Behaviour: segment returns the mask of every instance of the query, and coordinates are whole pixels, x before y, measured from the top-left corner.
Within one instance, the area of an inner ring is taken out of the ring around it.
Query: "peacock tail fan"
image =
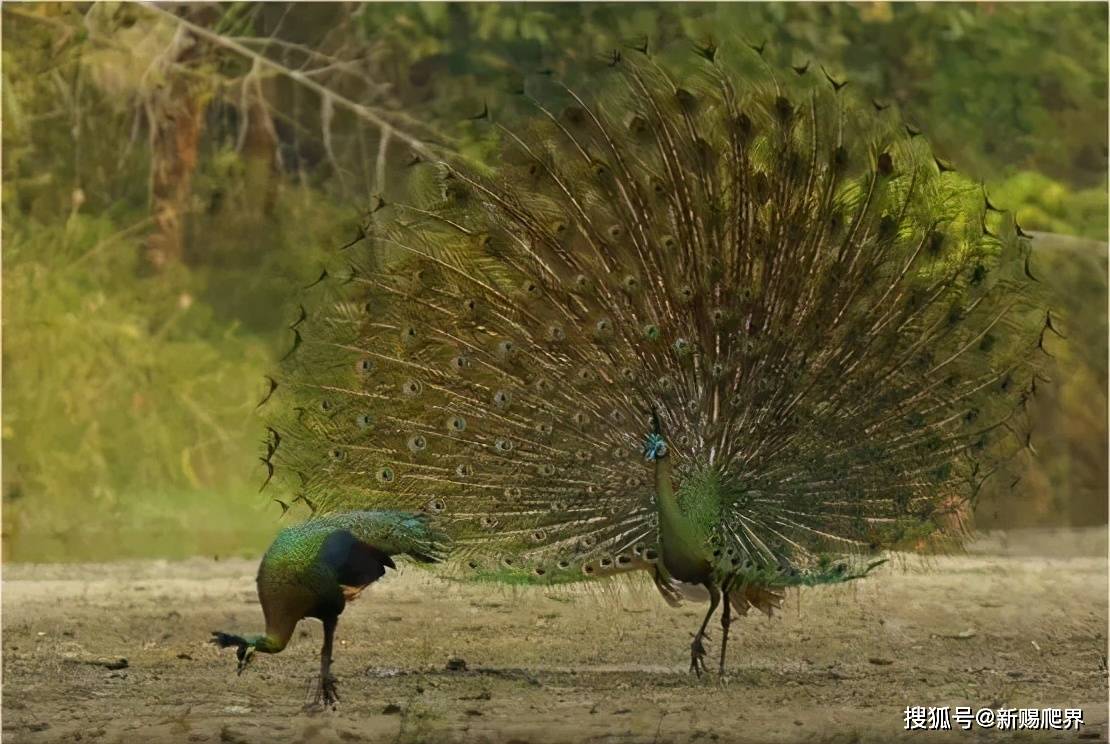
[[[312,510],[393,509],[427,512],[454,538],[451,566],[463,577],[514,583],[560,583],[648,568],[659,558],[653,475],[642,448],[653,408],[667,434],[682,511],[709,531],[718,553],[750,578],[774,585],[824,583],[865,574],[875,550],[921,546],[960,531],[957,514],[1030,443],[1025,404],[1036,390],[1046,331],[1056,331],[1038,298],[1027,242],[1006,214],[987,209],[983,190],[937,160],[925,139],[887,111],[853,105],[849,91],[823,76],[773,70],[751,48],[701,50],[698,70],[680,79],[660,57],[629,50],[612,57],[591,99],[541,76],[519,98],[532,111],[525,125],[505,127],[491,114],[482,121],[504,146],[494,171],[451,160],[413,165],[414,183],[435,188],[413,203],[381,202],[369,218],[365,239],[345,249],[307,294],[270,406],[275,418],[266,460]]]

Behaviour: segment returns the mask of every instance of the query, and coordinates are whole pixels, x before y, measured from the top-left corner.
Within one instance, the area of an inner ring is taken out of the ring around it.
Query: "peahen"
[[[307,616],[322,620],[324,632],[319,682],[315,700],[329,706],[337,701],[336,679],[331,673],[333,639],[339,616],[347,603],[355,599],[363,589],[383,576],[387,568],[396,568],[391,556],[401,554],[423,563],[433,563],[442,559],[446,547],[445,536],[438,532],[426,516],[393,511],[354,511],[341,514],[317,517],[281,531],[262,559],[257,578],[258,593],[266,623],[265,634],[245,636],[213,631],[211,642],[223,648],[236,647],[239,674],[247,667],[256,652],[277,654],[285,648],[298,622]]]
[[[428,187],[427,198],[379,200],[360,235],[319,277],[292,328],[293,346],[266,397],[278,411],[266,461],[316,513],[383,507],[433,515],[455,544],[445,566],[462,579],[523,584],[560,584],[645,570],[670,604],[698,589],[710,606],[691,644],[691,670],[702,674],[707,625],[722,605],[721,673],[732,614],[779,607],[786,587],[835,583],[863,577],[890,548],[922,548],[963,533],[959,515],[989,478],[1011,486],[1006,468],[1016,454],[1031,447],[1025,404],[1036,392],[1047,333],[1058,331],[1039,299],[1028,243],[1014,221],[930,150],[924,136],[881,106],[854,107],[842,82],[804,67],[778,72],[753,50],[697,46],[697,70],[683,77],[645,46],[613,54],[591,100],[543,75],[516,93],[531,113],[524,124],[506,126],[486,107],[474,123],[504,146],[493,171],[450,158],[437,163],[414,158],[412,188]]]

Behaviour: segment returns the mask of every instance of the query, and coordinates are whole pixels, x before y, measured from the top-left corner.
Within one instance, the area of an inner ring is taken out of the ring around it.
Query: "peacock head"
[[[644,456],[647,461],[652,462],[665,458],[668,455],[669,449],[667,442],[661,434],[654,432],[647,436],[644,447]]]
[[[261,642],[265,642],[265,636],[254,636],[246,638],[237,635],[214,631],[210,642],[222,648],[232,647],[236,648],[237,668],[237,674],[241,674],[253,659],[257,648]]]

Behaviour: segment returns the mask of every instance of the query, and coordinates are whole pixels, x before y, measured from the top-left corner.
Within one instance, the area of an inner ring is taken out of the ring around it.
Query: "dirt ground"
[[[204,560],[3,567],[3,741],[8,742],[515,742],[882,742],[905,738],[921,741],[1107,741],[1107,570],[1105,529],[1090,531],[992,535],[977,542],[968,555],[884,566],[867,581],[791,594],[785,610],[772,619],[750,616],[733,623],[728,684],[713,675],[700,681],[688,674],[688,645],[705,606],[668,607],[650,590],[582,594],[450,585],[408,566],[370,589],[341,618],[335,657],[342,701],[335,711],[305,709],[318,657],[321,625],[307,620],[281,656],[261,656],[242,677],[235,677],[233,654],[206,644],[210,630],[260,631],[253,562]],[[906,706],[1083,707],[1086,724],[1080,732],[904,732],[903,711]],[[447,669],[451,658],[465,659],[466,671]],[[720,631],[717,627],[709,651],[715,659]]]

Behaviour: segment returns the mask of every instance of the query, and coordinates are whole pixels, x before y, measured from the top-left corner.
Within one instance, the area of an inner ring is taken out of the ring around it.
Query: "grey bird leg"
[[[731,590],[734,578],[730,576],[725,581],[722,586],[722,592],[724,600],[724,606],[722,612],[721,622],[722,632],[722,644],[720,654],[719,675],[724,678],[725,672],[725,667],[726,653],[731,621],[731,607],[729,594]]]
[[[333,707],[339,698],[336,687],[337,680],[330,672],[332,657],[333,640],[338,620],[337,616],[323,620],[324,632],[324,639],[321,651],[321,662],[320,681],[316,696],[317,702],[322,702],[324,707]]]
[[[721,599],[720,591],[713,582],[707,581],[704,585],[710,593],[710,607],[698,632],[695,636],[691,646],[691,669],[699,678],[706,669],[704,659],[706,652],[703,642],[707,626]]]

